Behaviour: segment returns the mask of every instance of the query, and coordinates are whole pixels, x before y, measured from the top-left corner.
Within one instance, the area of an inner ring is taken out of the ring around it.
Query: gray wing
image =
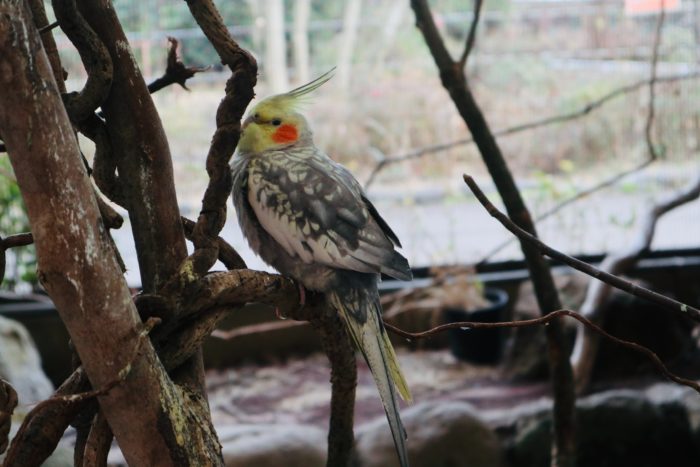
[[[301,157],[278,151],[269,153],[262,157],[250,160],[248,168],[248,201],[260,224],[280,245],[290,255],[308,263],[315,262],[338,268],[368,273],[384,273],[401,280],[410,280],[412,276],[407,260],[394,249],[394,243],[399,244],[396,236],[363,195],[359,185],[347,170],[320,153],[306,154]]]

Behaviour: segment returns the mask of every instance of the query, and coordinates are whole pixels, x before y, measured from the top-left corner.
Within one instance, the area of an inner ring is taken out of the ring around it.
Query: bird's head
[[[270,96],[257,103],[249,112],[242,126],[242,134],[238,144],[238,150],[242,153],[257,153],[272,149],[280,149],[292,145],[305,138],[310,138],[311,131],[306,120],[298,111],[300,104],[304,103],[306,96],[331,79],[334,70],[330,70],[318,78],[287,93]]]

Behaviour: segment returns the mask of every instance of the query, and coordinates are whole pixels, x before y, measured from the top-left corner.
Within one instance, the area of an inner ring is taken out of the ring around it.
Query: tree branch
[[[535,226],[493,134],[469,87],[463,68],[452,60],[438,31],[426,0],[412,0],[411,4],[419,27],[438,68],[443,86],[448,92],[462,118],[469,129],[505,205],[511,220],[536,237]],[[559,467],[569,467],[575,464],[575,396],[572,371],[569,362],[567,345],[561,324],[555,320],[546,329],[549,365],[554,404],[553,413],[553,431],[552,462]],[[522,241],[521,246],[530,274],[541,313],[545,314],[561,308],[557,290],[547,263],[537,249]]]
[[[245,262],[233,247],[221,237],[217,237],[218,258],[228,270],[247,268]],[[189,219],[182,217],[181,219],[183,223],[186,238],[192,242],[193,237],[193,233],[196,223]]]
[[[8,437],[12,422],[12,415],[18,401],[17,394],[13,387],[5,380],[0,379],[0,454],[4,453],[8,445]]]
[[[177,463],[171,456],[178,456],[191,464],[214,465],[221,462],[215,435],[203,416],[198,424],[182,424],[181,420],[200,415],[182,399],[183,395],[167,376],[151,345],[140,345],[141,324],[127,288],[100,223],[100,215],[85,168],[37,31],[23,2],[0,2],[0,68],[13,71],[13,87],[0,88],[0,133],[4,138],[18,183],[22,191],[35,240],[40,279],[52,298],[67,329],[94,388],[101,388],[113,380],[132,358],[131,350],[141,347],[127,378],[99,399],[101,407],[110,424],[129,463],[136,465],[163,465]],[[108,20],[112,13],[100,10],[98,16],[109,23],[104,29],[111,31],[118,26]],[[184,239],[176,205],[175,216],[171,218],[180,230],[184,252]],[[149,133],[145,148],[154,148],[155,134]],[[149,152],[151,167],[159,168],[156,155]],[[104,41],[114,47],[124,47],[125,41]],[[131,154],[143,146],[125,144]],[[166,263],[167,252],[158,257],[158,263]],[[159,210],[148,213],[158,222]],[[168,237],[161,235],[158,240],[162,247]],[[122,54],[132,65],[131,56]],[[121,100],[137,98],[133,94]],[[88,2],[91,7],[98,2]]]
[[[101,467],[107,465],[107,459],[111,445],[113,435],[108,423],[100,411],[94,417],[86,443],[83,455],[82,467]]]
[[[344,466],[352,465],[351,461],[353,456],[354,444],[354,433],[353,429],[356,388],[357,382],[357,371],[354,346],[338,313],[326,307],[317,317],[311,320],[311,324],[319,333],[324,350],[331,364],[331,375],[330,379],[332,388],[330,417],[328,439],[327,467]]]
[[[53,0],[53,8],[61,28],[79,52],[83,64],[87,72],[87,80],[83,89],[79,92],[68,93],[63,95],[65,105],[72,122],[77,123],[82,121],[93,115],[96,109],[104,102],[108,95],[112,84],[113,71],[112,62],[108,51],[104,44],[79,12],[74,0]]]
[[[177,52],[179,45],[178,39],[172,37],[168,37],[170,47],[167,55],[166,70],[162,77],[158,78],[152,82],[148,84],[148,91],[152,94],[172,84],[178,84],[184,89],[189,90],[186,85],[186,81],[191,78],[197,73],[207,71],[210,67],[186,67],[179,58]]]
[[[700,323],[700,310],[625,280],[601,270],[589,264],[558,251],[550,247],[537,238],[514,223],[504,214],[499,211],[488,199],[470,176],[464,175],[465,182],[478,200],[491,216],[495,218],[507,229],[519,238],[522,242],[526,242],[532,245],[545,255],[563,262],[571,267],[621,290],[650,301],[672,311],[680,313]]]
[[[126,37],[112,5],[106,0],[93,1],[79,0],[80,12],[108,50],[114,67],[113,80],[109,95],[102,106],[113,157],[120,176],[130,182],[122,184],[132,224],[143,289],[153,293],[177,272],[180,264],[187,254],[174,185],[172,164],[169,147],[155,107],[131,51]]]
[[[609,340],[617,344],[643,354],[668,378],[677,383],[691,388],[700,394],[700,382],[684,378],[672,373],[655,353],[646,347],[636,343],[618,338],[609,334],[599,326],[580,314],[568,309],[562,309],[550,313],[542,317],[525,320],[490,323],[478,322],[457,322],[441,325],[422,332],[408,332],[400,329],[390,324],[385,324],[387,329],[406,339],[419,339],[428,338],[450,329],[483,329],[527,327],[537,325],[548,325],[554,320],[564,316],[572,317],[588,328]]]
[[[506,136],[550,125],[563,123],[583,117],[600,108],[609,102],[619,97],[636,91],[645,86],[650,86],[651,80],[647,78],[612,90],[599,98],[591,101],[577,110],[519,124],[492,132],[497,137]],[[376,180],[376,176],[387,166],[419,158],[456,147],[474,143],[472,136],[452,141],[422,147],[407,152],[382,159],[373,169],[364,185],[366,189]],[[700,72],[694,71],[657,77],[654,83],[670,83],[680,81],[696,79],[700,76]],[[629,173],[623,172],[625,176],[640,168],[634,168]],[[574,200],[584,196],[574,195]],[[616,177],[615,181],[620,180]],[[569,200],[564,202],[568,204]]]
[[[215,262],[218,256],[218,243],[217,238],[226,220],[226,201],[230,195],[231,187],[231,179],[229,161],[239,140],[241,129],[240,122],[246,108],[254,96],[253,90],[257,80],[257,63],[251,54],[240,47],[236,41],[232,38],[212,0],[187,0],[188,7],[200,27],[216,50],[223,63],[229,67],[232,74],[226,85],[226,95],[218,107],[216,118],[216,128],[207,157],[206,168],[210,179],[203,198],[200,214],[192,234],[192,241],[195,247],[194,253],[188,257],[180,270],[184,272],[180,278],[181,282],[187,282],[206,273]],[[189,276],[194,272],[194,277]]]
[[[483,0],[474,0],[474,7],[473,16],[469,31],[467,35],[466,43],[458,64],[461,69],[465,67],[469,56],[473,48],[476,37],[476,32],[480,17]]]

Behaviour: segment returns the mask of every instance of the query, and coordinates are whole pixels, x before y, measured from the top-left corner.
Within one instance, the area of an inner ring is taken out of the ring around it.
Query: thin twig
[[[437,28],[427,0],[411,0],[417,24],[439,71],[442,85],[449,94],[455,106],[474,139],[484,162],[503,201],[509,216],[520,226],[533,235],[537,235],[534,223],[496,139],[470,87],[464,71],[452,58]],[[574,467],[576,454],[575,390],[572,371],[568,356],[568,348],[561,323],[553,322],[546,330],[548,360],[553,401],[552,464],[561,467]],[[562,307],[549,265],[536,248],[525,242],[520,243],[532,280],[538,305],[543,315]]]
[[[567,309],[561,309],[537,318],[525,320],[490,323],[478,322],[458,322],[441,325],[423,332],[407,332],[385,322],[387,329],[402,337],[409,339],[420,339],[430,337],[450,329],[482,329],[527,327],[537,325],[547,325],[553,320],[563,316],[567,316],[575,319],[604,337],[617,344],[646,355],[664,375],[676,383],[690,387],[700,394],[700,384],[695,381],[678,376],[670,371],[656,354],[648,348],[636,343],[618,338],[609,334],[599,326],[578,313]]]
[[[651,164],[654,160],[649,158],[631,168],[622,171],[604,180],[578,192],[535,217],[535,222],[538,223],[561,211],[566,207],[599,191],[612,186],[616,184],[625,178],[642,170]],[[487,252],[476,264],[476,266],[482,265],[488,261],[502,250],[518,239],[511,236]]]
[[[148,91],[152,94],[172,84],[178,83],[183,88],[189,91],[189,89],[186,85],[186,81],[191,78],[197,73],[207,71],[211,67],[187,67],[178,57],[178,51],[179,43],[177,39],[173,37],[167,37],[170,45],[167,57],[167,64],[165,72],[161,77],[148,84]]]
[[[276,331],[305,325],[308,323],[304,321],[288,321],[274,321],[248,325],[226,330],[217,329],[212,332],[210,336],[224,340],[232,340],[240,337]]]
[[[683,314],[700,323],[700,310],[685,304],[603,271],[585,262],[572,257],[550,247],[534,236],[524,230],[511,221],[508,217],[497,209],[488,199],[470,176],[464,174],[464,180],[478,200],[491,216],[495,218],[507,229],[523,241],[535,246],[542,254],[558,260],[592,277],[609,284],[614,287],[658,304],[666,308]]]
[[[563,123],[583,117],[605,105],[610,101],[622,96],[638,90],[645,86],[650,86],[652,79],[646,78],[617,88],[573,111],[519,124],[499,130],[495,130],[493,134],[497,137],[510,135],[555,124]],[[474,143],[474,139],[469,137],[427,146],[383,159],[376,165],[365,183],[365,188],[369,187],[375,180],[379,172],[389,165],[420,158],[424,156],[456,147]],[[700,77],[700,71],[669,75],[654,78],[655,83],[667,83],[695,79]]]
[[[463,69],[466,65],[469,56],[472,50],[475,43],[476,33],[477,27],[479,22],[480,16],[483,0],[474,0],[474,9],[473,16],[469,31],[467,37],[465,47],[459,61],[459,66]]]
[[[629,247],[607,256],[601,264],[600,269],[611,274],[619,275],[630,269],[650,247],[659,218],[667,212],[700,196],[700,173],[696,181],[690,184],[690,188],[673,195],[668,199],[650,206],[643,218],[638,234]],[[599,336],[593,333],[586,327],[578,329],[571,361],[575,371],[577,390],[581,392],[585,391],[590,381],[599,346]],[[655,116],[655,85],[660,47],[665,16],[665,5],[662,0],[662,8],[657,21],[650,63],[650,78],[648,108],[645,124],[645,141],[648,153],[647,163],[652,163],[662,155],[653,140],[653,127]],[[584,302],[581,307],[581,312],[593,321],[599,323],[604,321],[605,304],[608,300],[611,292],[611,287],[607,284],[594,281],[589,285]]]
[[[39,29],[38,32],[41,34],[52,30],[59,26],[59,22],[58,21],[54,21],[54,22],[47,25]]]
[[[32,233],[19,233],[0,239],[0,249],[5,250],[16,247],[20,247],[30,245],[34,242]]]

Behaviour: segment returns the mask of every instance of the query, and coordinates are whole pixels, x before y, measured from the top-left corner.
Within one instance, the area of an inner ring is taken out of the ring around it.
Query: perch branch
[[[328,467],[351,465],[352,454],[354,447],[354,434],[353,429],[355,400],[357,381],[357,371],[354,346],[339,315],[333,310],[323,309],[311,322],[312,326],[318,331],[321,338],[322,345],[331,365],[331,375],[330,379],[332,387],[330,420],[329,425],[327,462]]]
[[[450,329],[483,329],[527,327],[537,325],[548,325],[554,320],[564,316],[573,318],[600,335],[617,344],[643,354],[652,361],[662,374],[674,382],[691,388],[700,394],[700,384],[696,381],[684,378],[672,373],[655,353],[646,347],[636,343],[618,338],[609,334],[599,326],[580,314],[568,309],[562,309],[550,313],[542,317],[525,320],[490,323],[478,322],[457,322],[441,325],[423,332],[408,332],[400,329],[390,324],[385,324],[387,329],[406,339],[421,339],[433,336]]]
[[[518,226],[492,204],[470,176],[464,175],[465,182],[478,200],[491,216],[495,218],[507,229],[517,236],[520,240],[531,244],[543,254],[566,264],[592,277],[631,294],[653,302],[665,308],[682,314],[689,317],[695,321],[700,322],[700,310],[630,282],[601,270],[585,262],[572,257],[550,247],[537,238]]]

